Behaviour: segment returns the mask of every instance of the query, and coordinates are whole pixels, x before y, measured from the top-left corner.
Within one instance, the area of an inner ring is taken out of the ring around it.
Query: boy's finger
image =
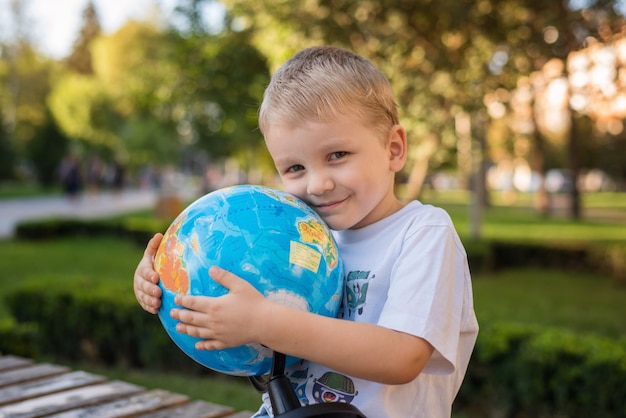
[[[151,284],[148,286],[148,294],[149,294],[154,297],[160,299],[162,292],[160,287],[153,284]]]
[[[152,270],[150,270],[150,272],[148,275],[148,280],[149,280],[151,284],[155,285],[159,283],[160,278],[158,274]]]
[[[221,268],[216,266],[212,266],[209,270],[209,274],[211,278],[217,282],[228,289],[231,289],[237,282],[242,280],[237,276]]]
[[[156,253],[163,237],[163,234],[159,233],[156,233],[149,241],[145,251],[144,253],[150,256],[154,256]]]

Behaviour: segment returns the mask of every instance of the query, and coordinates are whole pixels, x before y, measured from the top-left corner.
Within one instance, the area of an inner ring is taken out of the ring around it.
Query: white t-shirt
[[[345,294],[339,317],[359,322],[372,323],[423,338],[434,347],[433,355],[420,375],[411,382],[403,385],[386,385],[346,376],[315,363],[301,361],[290,367],[286,373],[296,388],[296,392],[304,405],[331,401],[352,403],[368,418],[408,418],[412,417],[439,418],[450,417],[452,403],[461,385],[478,334],[478,324],[474,313],[470,274],[465,251],[447,213],[439,208],[413,201],[396,213],[376,223],[360,229],[334,232],[344,266],[345,280]],[[269,398],[264,396],[266,410],[270,410]]]

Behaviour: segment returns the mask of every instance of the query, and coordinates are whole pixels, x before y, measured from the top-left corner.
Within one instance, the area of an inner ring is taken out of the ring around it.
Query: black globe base
[[[298,398],[294,391],[288,378],[284,374],[286,356],[282,353],[274,352],[272,371],[268,381],[264,384],[260,384],[259,381],[251,378],[251,381],[257,390],[267,391],[275,417],[284,418],[367,418],[355,406],[345,403],[330,403],[314,404],[306,406],[301,406]]]
[[[315,404],[303,407],[300,407],[279,415],[275,415],[276,417],[285,418],[365,418],[365,416],[355,407],[349,404],[343,403],[325,403],[323,404]]]

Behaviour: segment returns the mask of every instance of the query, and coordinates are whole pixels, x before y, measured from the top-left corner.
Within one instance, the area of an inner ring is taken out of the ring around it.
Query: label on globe
[[[289,262],[307,269],[314,273],[318,272],[321,259],[321,254],[308,246],[295,241],[291,241],[290,245]]]

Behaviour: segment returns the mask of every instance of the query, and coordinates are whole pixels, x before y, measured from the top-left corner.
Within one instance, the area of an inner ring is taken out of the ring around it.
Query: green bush
[[[17,354],[26,357],[37,357],[40,353],[38,325],[34,323],[17,323],[12,319],[0,321],[0,353]]]
[[[469,242],[466,246],[469,264],[473,272],[485,272],[522,267],[536,267],[569,271],[575,270],[582,271],[600,272],[609,276],[618,283],[626,284],[626,245],[617,243],[580,243],[570,244],[542,242],[538,243],[495,241],[485,241],[478,243]]]
[[[574,334],[563,330],[512,324],[483,324],[467,374],[454,408],[473,411],[472,416],[531,417],[626,417],[626,406],[622,398],[626,390],[626,340]],[[7,328],[0,326],[0,350],[30,357],[40,352],[60,360],[96,362],[107,365],[139,367],[198,374],[211,372],[189,359],[168,337],[157,318],[142,311],[132,299],[115,297],[103,291],[89,293],[31,287],[18,289],[5,296],[8,306],[17,323]]]
[[[143,311],[133,299],[118,297],[99,290],[88,293],[63,289],[58,290],[33,286],[27,288],[20,288],[5,296],[5,300],[9,310],[19,324],[36,324],[36,338],[39,350],[60,360],[97,362],[101,364],[151,368],[155,369],[196,371],[202,369],[180,351],[167,335],[158,318]],[[10,352],[20,355],[31,356],[15,347]]]
[[[615,243],[600,246],[596,245],[590,247],[590,264],[597,267],[597,271],[605,273],[611,277],[617,282],[626,286],[626,244],[622,243]]]
[[[590,268],[588,256],[589,250],[585,244],[567,245],[561,244],[539,243],[538,244],[514,242],[503,242],[497,241],[491,243],[491,258],[494,269],[500,270],[504,268],[525,266],[526,267],[536,267],[566,269],[575,269],[577,270]]]
[[[24,222],[17,225],[15,233],[16,239],[25,240],[49,240],[72,236],[112,236],[126,238],[142,246],[157,232],[164,232],[171,223],[167,220],[152,218],[139,218],[129,217],[121,219],[99,220],[53,219]]]
[[[626,404],[623,400],[623,395],[626,391],[626,339],[616,340],[593,336],[583,336],[556,329],[550,329],[510,324],[493,324],[482,327],[469,368],[456,405],[470,407],[480,416],[525,417],[552,417],[556,416],[610,418],[626,417]]]

